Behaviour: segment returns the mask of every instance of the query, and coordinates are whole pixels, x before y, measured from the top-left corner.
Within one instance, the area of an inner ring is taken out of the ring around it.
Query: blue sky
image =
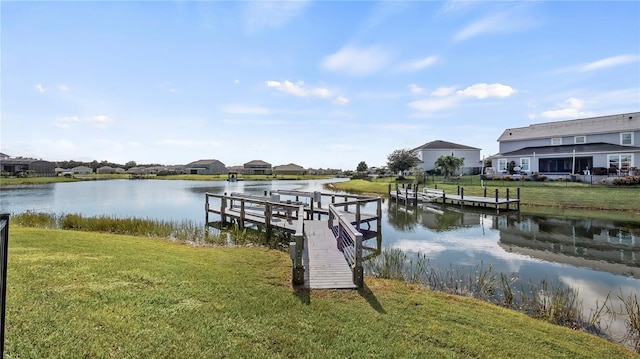
[[[327,1],[307,2],[204,2],[182,1],[142,2],[115,1],[91,2],[1,2],[1,153],[54,160],[69,160],[180,164],[214,157],[229,166],[259,159],[278,165],[292,162],[306,167],[354,169],[361,160],[372,166],[385,166],[387,155],[399,148],[413,148],[433,140],[444,140],[481,148],[483,156],[498,153],[497,139],[504,129],[534,123],[640,111],[640,1],[466,2],[462,1],[358,2]]]

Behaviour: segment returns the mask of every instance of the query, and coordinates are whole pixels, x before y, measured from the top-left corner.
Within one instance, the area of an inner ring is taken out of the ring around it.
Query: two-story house
[[[464,159],[464,165],[459,169],[459,173],[466,174],[475,174],[479,173],[481,167],[480,154],[481,149],[460,144],[440,140],[436,140],[424,144],[411,150],[420,160],[421,162],[417,164],[423,171],[429,173],[435,170],[435,162],[442,156],[452,156]]]
[[[243,174],[248,175],[272,175],[273,173],[272,167],[270,163],[260,160],[255,160],[244,163]]]
[[[535,124],[525,127],[506,129],[498,139],[499,145],[499,154],[492,156],[492,166],[497,173],[506,173],[509,167],[517,166],[522,173],[567,174],[593,174],[597,175],[618,174],[627,174],[640,164],[640,112],[597,117]]]

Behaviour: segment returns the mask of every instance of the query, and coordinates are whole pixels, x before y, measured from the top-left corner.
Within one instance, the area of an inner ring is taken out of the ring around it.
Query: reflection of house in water
[[[546,217],[524,216],[501,216],[494,218],[493,228],[500,230],[500,245],[509,252],[515,252],[544,260],[591,268],[616,274],[627,275],[640,279],[640,225],[624,225],[601,220],[584,219],[574,220]]]

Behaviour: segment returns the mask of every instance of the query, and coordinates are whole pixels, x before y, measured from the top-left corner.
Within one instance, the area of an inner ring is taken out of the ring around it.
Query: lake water
[[[494,272],[514,275],[537,284],[543,279],[560,282],[577,289],[586,313],[611,292],[613,298],[621,292],[640,294],[640,222],[616,222],[587,219],[573,220],[562,218],[520,215],[516,213],[502,214],[460,208],[455,206],[406,208],[391,201],[383,200],[382,247],[398,248],[410,254],[424,253],[433,267],[466,266],[472,268],[481,264],[485,267],[491,265]],[[105,215],[173,220],[188,220],[205,224],[205,193],[243,192],[262,195],[266,191],[277,190],[330,191],[322,188],[325,183],[339,181],[339,179],[299,181],[242,181],[236,182],[214,181],[134,180],[91,181],[5,188],[0,191],[0,211],[12,213],[31,211],[61,214],[79,213],[85,216]],[[624,323],[617,323],[612,329],[624,331]],[[367,245],[376,247],[377,243],[372,238]],[[375,213],[373,208],[365,207],[364,212]]]

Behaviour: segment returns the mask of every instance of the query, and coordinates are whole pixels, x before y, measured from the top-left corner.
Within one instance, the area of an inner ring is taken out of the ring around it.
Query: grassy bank
[[[13,226],[11,230],[7,298],[6,353],[8,357],[235,357],[537,357],[626,358],[639,357],[618,346],[591,335],[531,319],[518,313],[472,299],[443,294],[395,281],[366,278],[367,290],[358,291],[294,291],[290,285],[290,261],[286,253],[259,248],[194,247],[165,241],[118,235],[28,228]]]
[[[510,189],[510,197],[515,198],[517,188],[521,187],[521,209],[525,213],[529,206],[533,212],[538,208],[549,208],[553,210],[584,210],[628,212],[636,216],[640,213],[637,198],[640,193],[640,187],[624,187],[597,185],[592,185],[584,183],[558,182],[547,183],[519,181],[484,181],[488,196],[495,196],[495,190],[498,189],[501,197],[505,197],[506,189]],[[379,194],[383,195],[387,194],[389,183],[395,189],[395,181],[392,177],[379,180],[370,181],[362,180],[354,180],[332,184],[335,188],[340,190]],[[455,194],[459,185],[463,187],[465,195],[483,196],[484,190],[478,179],[467,178],[459,182],[428,181],[426,186],[432,188],[436,186],[446,192]]]

